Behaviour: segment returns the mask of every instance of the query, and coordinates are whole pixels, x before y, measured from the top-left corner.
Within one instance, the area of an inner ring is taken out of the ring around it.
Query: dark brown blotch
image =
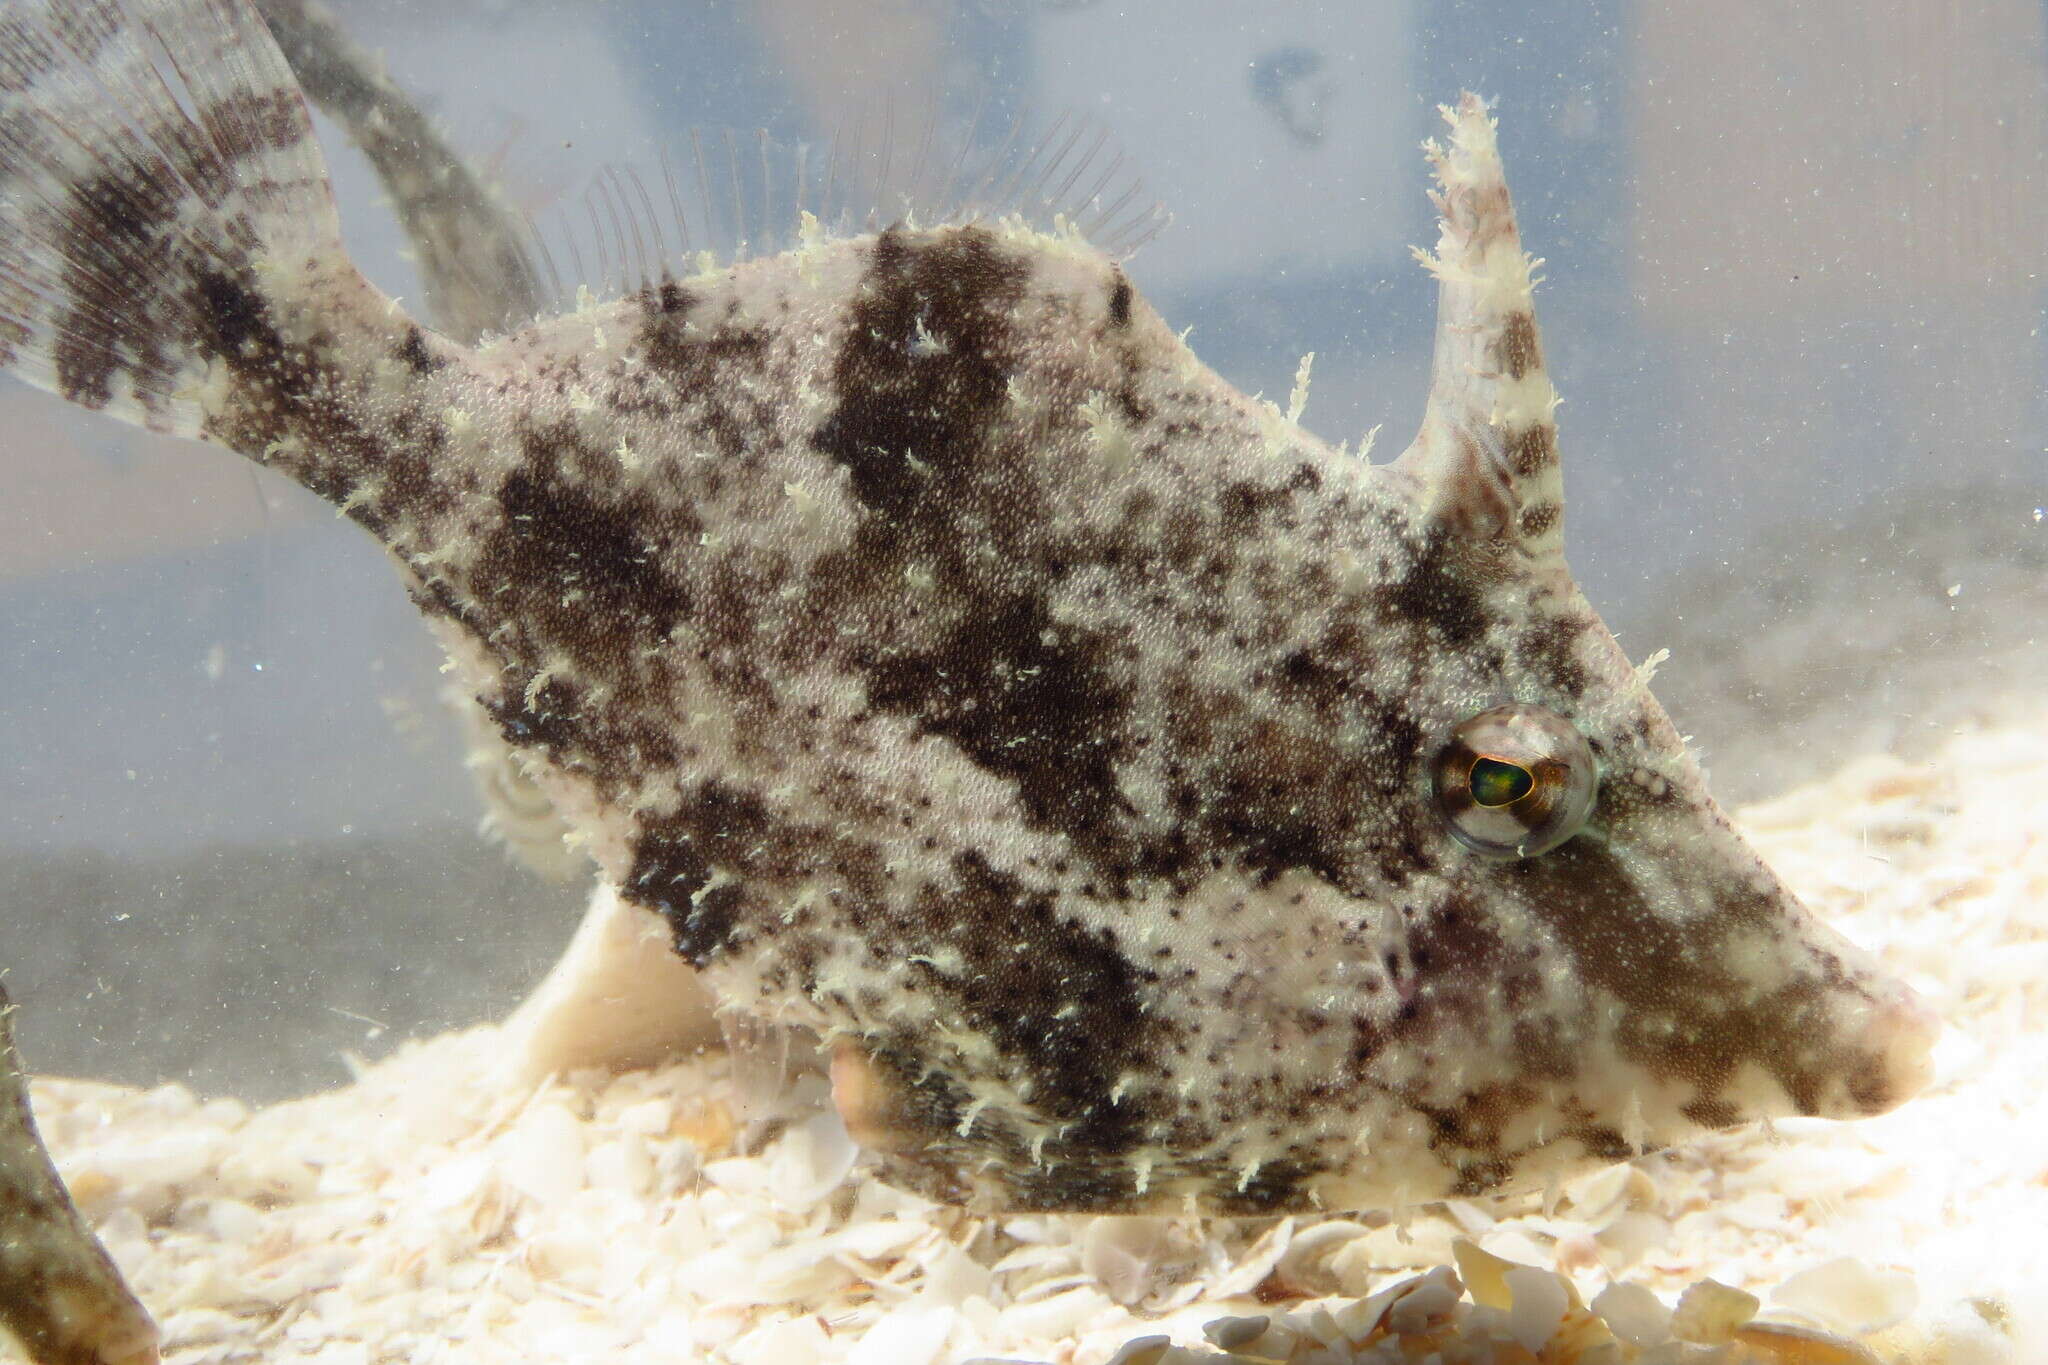
[[[1309,1189],[1309,1181],[1329,1169],[1326,1163],[1303,1158],[1289,1157],[1265,1162],[1246,1180],[1241,1173],[1228,1173],[1218,1178],[1211,1193],[1217,1215],[1229,1217],[1256,1217],[1310,1210],[1317,1207]]]
[[[1664,916],[1608,847],[1580,838],[1536,859],[1509,864],[1500,870],[1512,889],[1557,935],[1590,990],[1609,992],[1622,1003],[1622,1024],[1617,1041],[1624,1054],[1662,1078],[1680,1079],[1695,1087],[1700,1100],[1713,1100],[1744,1061],[1754,1063],[1781,1083],[1797,1112],[1812,1113],[1818,1104],[1820,1078],[1797,1068],[1810,1040],[1831,1028],[1821,980],[1803,975],[1765,997],[1735,974],[1726,944],[1730,934],[1751,932],[1783,913],[1775,895],[1737,885],[1726,889],[1707,910],[1679,922]]]
[[[1597,623],[1589,618],[1564,615],[1542,615],[1516,637],[1513,648],[1525,666],[1567,698],[1575,700],[1582,697],[1590,684],[1589,676],[1578,654],[1578,644],[1588,630],[1596,628]]]
[[[265,90],[247,89],[227,93],[197,106],[197,113],[215,148],[231,149],[238,161],[258,152],[295,149],[311,136],[304,102],[296,86],[287,86]]]
[[[1546,422],[1512,433],[1506,438],[1505,452],[1510,468],[1518,478],[1531,478],[1557,463],[1556,432],[1554,426]]]
[[[629,900],[662,914],[671,923],[677,951],[695,965],[703,966],[751,936],[781,926],[780,907],[819,869],[830,869],[843,895],[872,911],[886,878],[881,853],[872,845],[815,825],[777,815],[758,795],[712,778],[685,789],[675,811],[645,823],[633,841],[633,862],[620,890]]]
[[[773,335],[769,327],[750,325],[727,308],[721,317],[695,317],[699,299],[670,280],[641,295],[644,306],[634,344],[644,359],[643,371],[652,394],[691,405],[690,423],[706,432],[719,454],[732,460],[743,456],[774,428],[775,410],[764,401],[738,401],[743,377],[760,373],[767,364]],[[655,398],[645,391],[630,396],[622,392],[607,397],[622,410],[646,411],[655,406]]]
[[[407,328],[405,338],[397,349],[396,358],[407,367],[410,372],[416,375],[428,374],[443,368],[447,363],[446,358],[434,355],[427,347],[423,331],[420,327],[414,325]]]
[[[1556,503],[1544,503],[1525,507],[1519,513],[1518,527],[1522,536],[1527,539],[1536,539],[1548,535],[1558,527],[1562,519],[1562,510]]]
[[[752,849],[771,834],[772,821],[758,798],[714,780],[703,783],[686,796],[679,811],[644,830],[634,842],[633,862],[620,891],[629,899],[664,916],[672,928],[675,950],[694,965],[703,967],[735,943],[742,931],[745,884],[737,874]]]
[[[686,313],[694,304],[695,298],[672,278],[664,277],[656,288],[652,302],[655,308],[660,314],[674,316]]]
[[[1218,508],[1223,536],[1236,539],[1258,534],[1261,523],[1267,515],[1287,505],[1295,488],[1293,482],[1277,487],[1266,487],[1247,481],[1235,481],[1225,486],[1218,497]]]
[[[1519,381],[1543,364],[1539,336],[1533,316],[1525,311],[1509,316],[1503,324],[1499,346],[1500,363],[1511,379]]]
[[[1028,265],[1004,250],[987,230],[966,227],[919,238],[893,227],[878,238],[855,303],[849,309],[844,344],[831,376],[838,404],[813,436],[814,448],[849,469],[856,498],[882,516],[913,516],[927,485],[959,474],[987,451],[992,428],[1007,405],[1007,384],[1019,342],[1011,318],[1028,276]],[[914,460],[933,472],[933,480],[919,474]],[[932,347],[921,346],[920,335],[931,337]]]
[[[584,760],[589,730],[583,722],[584,708],[582,691],[562,680],[548,680],[539,688],[529,686],[509,687],[499,698],[479,698],[479,703],[510,745],[546,754],[551,761],[567,764]]]
[[[1015,781],[1026,818],[1037,828],[1065,835],[1110,875],[1123,878],[1135,871],[1133,848],[1123,830],[1130,810],[1118,787],[1117,768],[1127,755],[1130,688],[1114,670],[1115,641],[1053,619],[1043,596],[1017,596],[984,604],[948,630],[934,648],[902,650],[870,649],[856,660],[868,679],[871,706],[914,719],[925,732],[946,736],[981,767]]]
[[[64,261],[61,276],[65,302],[54,329],[53,355],[58,389],[67,400],[96,410],[110,401],[112,376],[128,372],[139,390],[156,391],[175,371],[180,329],[168,317],[151,326],[135,317],[137,280],[175,278],[184,270],[172,224],[179,210],[179,197],[163,181],[106,175],[75,181],[62,210],[63,226],[56,239]],[[119,265],[109,270],[107,255],[114,256]]]
[[[1108,314],[1112,328],[1123,329],[1130,325],[1133,288],[1119,270],[1116,275],[1109,296]]]
[[[584,659],[601,652],[590,647],[616,638],[623,625],[642,639],[663,637],[688,611],[690,597],[684,585],[664,570],[650,537],[662,520],[630,499],[616,503],[550,476],[543,464],[531,463],[507,476],[497,498],[505,520],[486,551],[478,579],[495,584],[519,584],[530,605],[521,620],[545,622],[544,629]],[[584,600],[565,604],[573,588]]]
[[[1431,629],[1453,648],[1466,648],[1482,638],[1489,621],[1483,594],[1460,569],[1457,550],[1449,532],[1441,527],[1429,530],[1415,552],[1404,580],[1378,589],[1378,602],[1390,615]]]
[[[1742,1113],[1733,1103],[1722,1099],[1703,1099],[1694,1100],[1682,1106],[1681,1111],[1689,1120],[1709,1129],[1721,1129],[1733,1126],[1742,1121]]]
[[[1109,1098],[1124,1072],[1148,1070],[1162,1054],[1168,1028],[1145,1010],[1144,991],[1155,975],[1132,962],[1105,930],[1092,929],[1064,915],[1056,896],[995,868],[977,851],[955,855],[951,885],[927,884],[916,898],[917,942],[946,945],[958,952],[965,966],[958,972],[928,972],[932,988],[944,993],[975,1032],[992,1040],[1004,1057],[1006,1074],[1026,1084],[1037,1112],[1062,1123],[1061,1151],[1096,1157],[1127,1152],[1147,1140],[1147,1107],[1133,1094],[1114,1104]]]

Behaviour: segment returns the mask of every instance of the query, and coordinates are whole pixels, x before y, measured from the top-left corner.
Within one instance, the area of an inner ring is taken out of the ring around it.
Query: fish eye
[[[1512,703],[1479,712],[1454,728],[1437,757],[1434,774],[1435,797],[1454,837],[1472,851],[1497,858],[1532,858],[1558,847],[1585,827],[1598,786],[1597,763],[1585,738],[1569,720],[1546,707]]]

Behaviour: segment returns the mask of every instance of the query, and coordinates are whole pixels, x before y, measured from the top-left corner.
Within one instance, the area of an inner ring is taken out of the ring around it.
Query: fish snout
[[[1827,1117],[1859,1117],[1886,1113],[1925,1090],[1934,1078],[1933,1049],[1942,1029],[1942,1018],[1926,1000],[1902,982],[1889,978],[1881,984],[1874,999],[1861,1014],[1860,1035],[1852,1045],[1861,1062],[1847,1071],[1849,1081],[1840,1108],[1827,1110]]]

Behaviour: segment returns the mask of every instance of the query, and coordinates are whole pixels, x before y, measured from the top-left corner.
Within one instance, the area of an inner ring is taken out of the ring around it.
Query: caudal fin
[[[326,170],[297,84],[258,15],[245,0],[24,0],[0,14],[0,366],[70,401],[160,431],[189,436],[207,435],[202,392],[211,364],[245,347],[237,302],[261,291],[265,273],[295,272],[314,258],[345,262]]]

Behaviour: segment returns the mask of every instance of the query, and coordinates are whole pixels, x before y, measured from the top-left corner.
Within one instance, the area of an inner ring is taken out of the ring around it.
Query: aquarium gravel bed
[[[1921,763],[1875,756],[1740,816],[1757,848],[1813,907],[1923,990],[1948,1020],[1933,1088],[1892,1115],[1846,1126],[1804,1120],[1714,1137],[1509,1204],[1447,1203],[1385,1215],[1233,1222],[1064,1216],[968,1217],[863,1179],[859,1157],[829,1112],[801,1115],[754,1148],[722,1053],[623,1075],[576,1072],[535,1089],[493,1082],[504,1041],[488,1027],[409,1045],[341,1090],[258,1110],[167,1086],[147,1091],[44,1078],[32,1090],[43,1130],[78,1201],[161,1324],[167,1361],[727,1361],[755,1365],[930,1365],[971,1359],[1161,1365],[1183,1360],[1531,1362],[1732,1361],[1986,1365],[2048,1358],[2048,703],[2013,702]]]

